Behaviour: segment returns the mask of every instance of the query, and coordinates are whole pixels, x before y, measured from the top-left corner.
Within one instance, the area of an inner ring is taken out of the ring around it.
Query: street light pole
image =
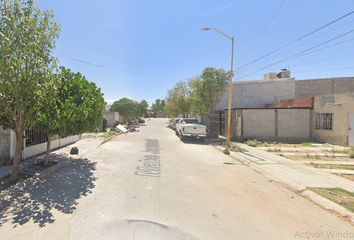
[[[234,37],[231,37],[225,34],[217,29],[213,28],[203,28],[202,31],[213,30],[214,30],[222,34],[232,40],[232,48],[231,65],[231,74],[230,79],[229,96],[229,100],[228,115],[228,119],[227,136],[227,146],[230,147],[230,134],[231,116],[231,111],[232,103],[231,105],[232,99],[232,86],[233,68],[233,61],[234,43]]]

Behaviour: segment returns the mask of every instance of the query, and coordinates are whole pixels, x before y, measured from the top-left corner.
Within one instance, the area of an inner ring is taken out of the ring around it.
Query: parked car
[[[173,118],[171,124],[170,123],[170,128],[176,130],[176,124],[178,123],[179,119],[180,118]]]
[[[200,125],[197,119],[181,118],[176,126],[176,133],[180,138],[181,141],[183,141],[188,137],[194,138],[198,138],[202,141],[205,141],[206,136],[208,131],[205,125]]]
[[[145,123],[145,119],[143,117],[139,117],[138,119],[138,123]]]

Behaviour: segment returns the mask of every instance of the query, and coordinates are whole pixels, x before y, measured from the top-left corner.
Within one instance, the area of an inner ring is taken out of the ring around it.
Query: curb
[[[289,184],[288,182],[281,179],[276,179],[272,176],[269,176],[263,167],[260,165],[235,152],[230,152],[230,157],[234,158],[235,160],[239,161],[244,164],[251,167],[259,172],[275,181],[280,182],[288,186],[297,190],[300,195],[304,197],[325,209],[336,213],[342,217],[351,221],[351,223],[354,223],[354,214],[345,208],[336,203],[321,196],[310,190],[308,190],[304,187],[296,184]],[[223,151],[225,148],[220,145],[212,144],[216,149]]]
[[[354,213],[351,212],[345,208],[321,196],[310,190],[306,190],[301,193],[300,194],[300,195],[305,196],[315,203],[324,208],[328,210],[333,211],[346,218],[350,220],[351,220],[352,223],[354,223]]]

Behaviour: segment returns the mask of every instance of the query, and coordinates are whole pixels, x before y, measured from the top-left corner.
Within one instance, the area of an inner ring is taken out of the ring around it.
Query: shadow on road
[[[86,159],[81,158],[79,159],[75,159],[71,164],[67,165],[48,176],[44,179],[39,179],[30,187],[10,198],[0,200],[0,227],[5,223],[9,221],[14,225],[14,229],[18,224],[23,225],[32,220],[34,223],[38,223],[39,227],[43,227],[48,223],[53,223],[55,220],[53,213],[55,210],[67,214],[72,214],[76,208],[79,199],[84,196],[87,196],[95,186],[94,182],[96,179],[94,176],[95,167],[96,163]],[[70,157],[59,155],[53,156],[59,161],[65,161],[70,159]]]
[[[192,139],[183,140],[183,143],[187,144],[198,145],[208,145],[208,143],[206,142],[200,141],[202,140],[192,138]]]

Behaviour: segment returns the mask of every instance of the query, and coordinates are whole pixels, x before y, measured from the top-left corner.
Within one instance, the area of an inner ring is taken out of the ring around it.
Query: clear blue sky
[[[264,73],[286,68],[291,69],[291,76],[298,80],[303,79],[354,76],[354,31],[311,50],[324,49],[303,56],[287,60],[268,67],[267,66],[287,58],[346,33],[354,29],[354,13],[248,66],[241,67],[279,48],[284,46],[349,13],[354,11],[354,0],[282,0],[212,1],[208,0],[178,1],[163,1],[151,0],[147,1],[87,0],[63,0],[59,1],[37,0],[39,9],[51,8],[54,12],[55,18],[60,22],[62,31],[56,45],[57,47],[53,54],[60,60],[60,64],[76,72],[80,72],[90,81],[95,82],[105,95],[105,100],[109,103],[124,97],[139,101],[143,99],[148,100],[150,104],[157,98],[163,99],[176,82],[190,78],[201,73],[205,67],[214,67],[230,70],[231,62],[231,40],[215,31],[201,31],[202,28],[216,28],[228,35],[235,37],[234,65],[235,81],[254,80],[261,80]],[[79,61],[100,65],[104,68],[83,63]]]

